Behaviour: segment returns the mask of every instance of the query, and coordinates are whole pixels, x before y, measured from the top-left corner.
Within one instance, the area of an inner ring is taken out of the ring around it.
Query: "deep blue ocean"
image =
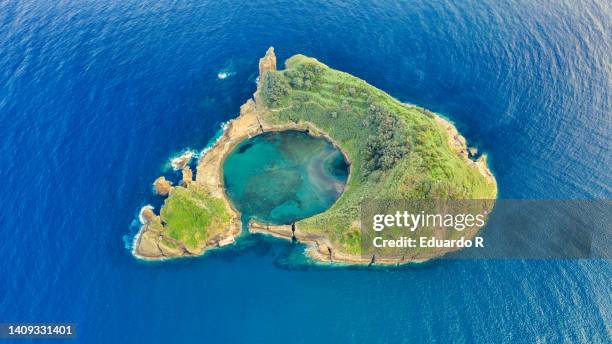
[[[610,343],[612,328],[612,266],[609,260],[446,260],[388,269],[328,268],[309,265],[301,256],[302,246],[264,237],[246,237],[238,246],[198,258],[156,263],[134,260],[128,247],[138,228],[138,211],[144,205],[161,203],[152,193],[151,182],[166,171],[168,159],[187,148],[202,150],[224,122],[236,116],[242,103],[255,91],[258,59],[272,45],[280,62],[297,52],[312,56],[332,67],[354,74],[400,99],[439,112],[453,120],[469,142],[488,154],[503,198],[536,199],[609,199],[612,195],[612,8],[607,1],[356,1],[313,2],[276,0],[228,1],[56,1],[0,0],[0,322],[71,322],[76,324],[78,342],[101,343],[267,342],[322,343],[506,342],[551,343],[567,342]]]

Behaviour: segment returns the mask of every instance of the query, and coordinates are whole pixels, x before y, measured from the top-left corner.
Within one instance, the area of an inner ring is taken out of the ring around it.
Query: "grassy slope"
[[[380,90],[353,76],[330,68],[311,58],[301,55],[296,55],[286,61],[286,70],[273,72],[288,79],[291,70],[299,70],[308,64],[317,64],[324,69],[315,86],[307,91],[302,87],[291,88],[286,96],[274,106],[268,106],[269,110],[265,115],[266,122],[279,124],[291,122],[307,121],[329,134],[348,154],[352,161],[352,175],[347,189],[335,204],[328,211],[298,222],[301,231],[324,234],[345,252],[360,253],[358,222],[361,202],[365,199],[490,199],[496,198],[496,187],[485,179],[476,169],[471,167],[448,146],[448,133],[433,120],[433,115],[426,110],[407,106]],[[362,123],[370,103],[385,107],[395,113],[407,124],[411,152],[392,169],[367,175],[363,171],[363,144],[368,136],[372,134]]]
[[[198,188],[196,184],[192,183],[187,187],[175,187],[170,195],[166,200],[160,212],[161,219],[164,224],[164,228],[163,233],[168,236],[183,243],[192,252],[202,247],[207,240],[215,235],[224,231],[230,224],[230,217],[226,209],[224,202],[220,199],[209,196],[206,192]]]

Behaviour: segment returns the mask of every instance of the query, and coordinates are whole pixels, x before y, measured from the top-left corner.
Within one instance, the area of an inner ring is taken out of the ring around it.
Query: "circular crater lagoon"
[[[223,166],[225,188],[228,196],[233,204],[243,215],[244,219],[254,219],[260,222],[271,224],[289,224],[297,220],[312,216],[329,208],[344,190],[349,174],[349,166],[341,151],[325,139],[312,136],[302,131],[289,130],[277,132],[267,132],[243,141],[230,152]]]

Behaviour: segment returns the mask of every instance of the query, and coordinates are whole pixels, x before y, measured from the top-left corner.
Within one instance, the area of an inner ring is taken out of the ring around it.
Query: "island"
[[[476,151],[469,147],[452,123],[438,115],[421,107],[401,102],[381,90],[354,76],[333,69],[313,58],[298,54],[285,61],[285,69],[279,71],[273,47],[269,49],[259,63],[259,78],[255,95],[240,107],[240,114],[226,125],[223,135],[198,159],[195,175],[186,162],[179,164],[183,172],[183,179],[174,186],[162,176],[155,181],[155,191],[167,197],[158,214],[149,206],[142,208],[140,216],[142,226],[134,241],[133,254],[141,259],[161,259],[201,255],[210,249],[232,245],[245,227],[250,233],[263,233],[307,244],[307,255],[316,261],[353,264],[371,264],[374,260],[361,253],[360,206],[367,199],[413,199],[494,200],[497,196],[497,183],[487,164],[486,153],[474,158]],[[265,223],[252,219],[243,225],[240,212],[228,197],[223,176],[224,162],[234,149],[244,141],[262,134],[289,130],[299,131],[325,139],[342,152],[349,169],[349,174],[341,194],[328,209],[292,223],[279,224]],[[376,264],[393,264],[423,261],[446,254],[453,249],[416,250],[402,259],[377,259]]]

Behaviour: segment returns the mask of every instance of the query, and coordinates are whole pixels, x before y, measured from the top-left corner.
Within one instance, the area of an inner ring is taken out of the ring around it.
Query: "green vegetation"
[[[322,76],[324,71],[323,67],[317,64],[301,64],[290,70],[287,70],[285,74],[286,77],[289,81],[292,88],[301,90],[314,91],[319,89],[321,85],[322,81]]]
[[[496,185],[454,152],[448,144],[448,133],[436,122],[432,113],[420,108],[403,104],[384,92],[349,74],[334,70],[312,58],[301,55],[295,55],[286,61],[286,70],[267,73],[261,93],[269,108],[264,115],[265,122],[276,124],[308,122],[331,136],[348,154],[352,161],[351,178],[345,192],[329,210],[297,223],[301,231],[324,234],[345,253],[359,253],[359,224],[360,206],[366,199],[495,199],[497,191]]]
[[[175,187],[165,202],[160,214],[161,220],[164,225],[163,233],[173,239],[182,242],[189,251],[197,251],[197,248],[202,246],[209,238],[229,227],[230,217],[222,200],[217,198],[212,197],[192,183],[187,187]]]
[[[268,106],[274,106],[279,105],[279,103],[289,92],[290,87],[288,81],[282,74],[274,72],[268,72],[264,80],[263,85],[263,92],[265,101]]]
[[[369,174],[378,171],[391,169],[406,155],[409,149],[409,144],[407,140],[406,129],[405,123],[399,119],[397,115],[378,105],[371,104],[368,110],[363,125],[372,132],[366,140],[364,150],[364,173]]]

